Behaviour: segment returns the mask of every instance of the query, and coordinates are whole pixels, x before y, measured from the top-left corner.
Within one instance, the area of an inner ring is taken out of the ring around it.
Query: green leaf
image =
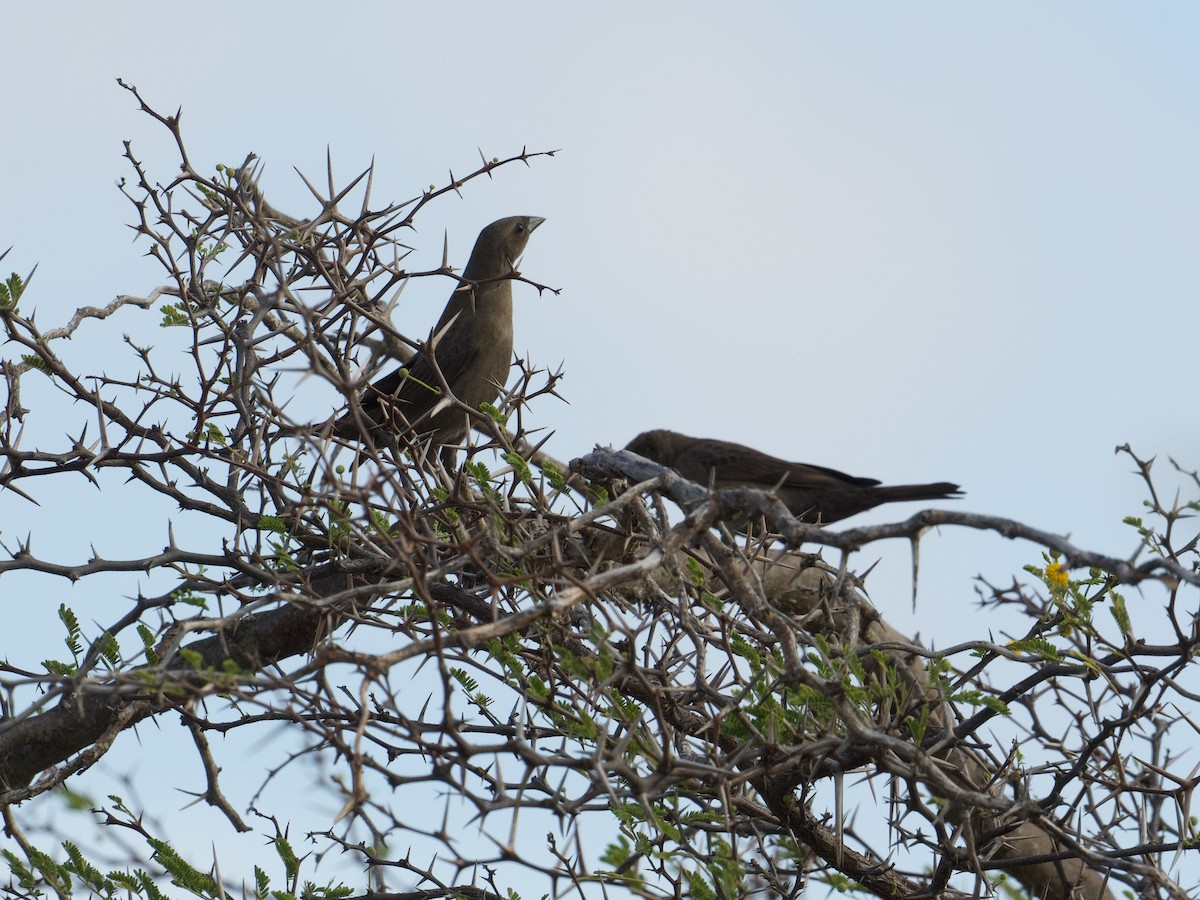
[[[522,483],[528,486],[532,485],[532,473],[528,463],[525,459],[515,452],[505,452],[501,454],[502,459],[512,467]]]
[[[199,895],[222,899],[223,895],[213,878],[195,869],[167,842],[153,838],[148,838],[148,843],[154,850],[154,858],[171,874],[173,883]]]
[[[70,677],[76,675],[78,671],[77,666],[48,659],[42,661],[42,664],[50,674],[61,677]]]
[[[1062,662],[1062,656],[1056,647],[1048,641],[1039,637],[1015,641],[1008,643],[1008,649],[1018,652],[1023,652],[1042,657],[1045,661]]]
[[[82,652],[81,631],[77,618],[73,611],[64,604],[61,604],[58,611],[59,618],[67,628],[66,644],[74,656],[78,657]]]
[[[452,677],[461,684],[468,693],[472,693],[478,690],[479,686],[477,680],[472,677],[464,670],[458,667],[451,667],[449,671]]]
[[[32,369],[39,371],[48,376],[52,375],[50,368],[42,358],[35,354],[23,354],[21,357],[22,362],[27,365]]]
[[[65,841],[61,844],[68,854],[67,868],[78,876],[86,884],[98,893],[105,894],[111,893],[114,889],[114,885],[94,866],[84,858],[77,845],[70,841]]]
[[[9,310],[14,310],[24,290],[24,283],[18,274],[14,273],[0,286],[0,309]]]
[[[116,669],[121,663],[121,656],[119,644],[115,637],[110,633],[106,631],[97,641],[97,647],[101,656],[109,665],[112,669]]]
[[[293,849],[288,841],[282,837],[278,837],[273,842],[275,849],[281,860],[284,864],[287,878],[290,882],[297,876],[299,868],[299,863]]]
[[[543,476],[552,489],[560,491],[570,491],[570,488],[564,475],[553,462],[548,461],[541,464],[540,469]]]
[[[137,631],[142,641],[147,663],[150,665],[156,665],[161,661],[155,649],[155,635],[144,623],[138,623],[137,627]]]
[[[159,326],[165,328],[172,327],[190,327],[191,323],[191,319],[186,310],[185,305],[181,304],[167,304],[160,308],[163,318]]]
[[[1112,598],[1110,610],[1111,614],[1125,637],[1131,637],[1133,633],[1130,617],[1124,596],[1114,591],[1111,596]]]
[[[501,413],[496,407],[489,403],[482,403],[479,408],[484,413],[490,417],[494,422],[502,427],[506,426],[508,421],[508,417]]]

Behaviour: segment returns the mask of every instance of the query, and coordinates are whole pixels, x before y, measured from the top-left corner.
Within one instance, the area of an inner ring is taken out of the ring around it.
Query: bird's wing
[[[411,424],[430,412],[443,399],[442,380],[438,375],[438,369],[447,383],[454,384],[469,363],[469,355],[463,352],[461,342],[454,341],[457,335],[450,333],[460,314],[456,314],[443,324],[435,335],[408,363],[371,384],[364,394],[362,400],[364,407],[369,413],[382,412],[393,406]],[[437,371],[431,361],[429,351],[431,345],[436,356]]]
[[[865,477],[854,476],[829,468],[810,464],[792,463],[785,485],[797,487],[842,487],[846,486],[873,487],[882,483],[878,480]]]
[[[710,470],[718,482],[731,483],[751,483],[768,489],[778,484],[801,488],[840,487],[848,485],[871,486],[880,483],[873,479],[855,477],[830,468],[787,461],[744,446],[723,441],[697,439],[677,454],[675,467],[687,476],[686,469],[693,473],[690,477],[706,482]]]

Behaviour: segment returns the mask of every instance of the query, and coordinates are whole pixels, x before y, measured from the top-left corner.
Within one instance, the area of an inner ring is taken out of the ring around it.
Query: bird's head
[[[533,231],[546,220],[540,216],[510,216],[496,221],[485,227],[480,233],[464,276],[469,279],[479,280],[505,274],[513,268],[523,252]]]
[[[675,442],[676,434],[670,431],[660,429],[647,431],[640,434],[628,443],[624,449],[666,466],[672,466],[676,448]]]

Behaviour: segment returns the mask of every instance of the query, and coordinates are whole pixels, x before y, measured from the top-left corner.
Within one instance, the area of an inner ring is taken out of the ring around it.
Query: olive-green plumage
[[[746,487],[775,491],[777,498],[801,521],[831,523],[888,502],[945,499],[961,494],[958,485],[948,483],[884,486],[874,479],[856,477],[825,467],[785,461],[740,444],[720,440],[696,438],[665,430],[643,432],[631,441],[625,449],[675,470],[688,480],[717,488]]]
[[[513,216],[493,222],[481,231],[461,278],[474,284],[455,289],[435,328],[433,341],[404,366],[372,384],[361,397],[359,415],[349,411],[335,423],[334,433],[344,438],[363,439],[363,429],[386,428],[399,435],[430,439],[435,446],[459,443],[469,430],[469,416],[445,397],[438,369],[454,397],[473,410],[496,400],[508,377],[513,354],[512,283],[510,276],[532,233],[545,219],[533,216]]]

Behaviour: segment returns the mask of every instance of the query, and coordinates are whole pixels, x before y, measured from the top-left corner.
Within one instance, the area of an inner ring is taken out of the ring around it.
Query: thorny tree
[[[81,581],[117,602],[113,573],[147,573],[163,593],[137,596],[105,624],[61,606],[70,655],[43,665],[23,657],[21,621],[45,620],[53,589],[6,594],[0,777],[12,895],[128,892],[153,898],[166,878],[200,895],[269,893],[276,871],[208,870],[207,844],[156,830],[156,801],[110,800],[95,820],[109,840],[102,874],[96,852],[62,841],[47,807],[89,793],[95,762],[138,768],[140,745],[121,737],[148,719],[190,741],[196,769],[175,760],[179,791],[203,777],[201,799],[238,831],[259,827],[282,859],[283,894],[344,896],[364,888],[308,885],[348,849],[370,875],[370,891],[408,897],[502,896],[511,889],[555,895],[794,896],[820,882],[878,897],[988,896],[1004,878],[1041,897],[1186,896],[1180,872],[1191,871],[1193,763],[1179,754],[1195,740],[1196,538],[1180,536],[1186,509],[1161,505],[1144,462],[1150,517],[1139,528],[1147,559],[1139,564],[1099,556],[1012,521],[927,510],[898,525],[830,531],[797,524],[767,493],[708,491],[627,453],[600,449],[566,468],[537,452],[526,422],[552,417],[556,376],[522,363],[499,408],[476,413],[477,433],[452,468],[415,445],[339,447],[322,421],[290,403],[311,388],[328,389],[326,418],[384,364],[418,345],[391,327],[392,305],[413,278],[455,279],[450,267],[408,272],[401,237],[427,204],[534,152],[495,161],[407,202],[372,210],[368,178],[312,191],[319,207],[304,221],[275,210],[260,193],[252,163],[206,176],[189,161],[176,119],[143,107],[175,138],[182,170],[160,186],[127,148],[138,236],[166,273],[165,284],[141,298],[125,296],[43,332],[30,314],[37,292],[10,278],[0,314],[13,353],[3,367],[9,393],[0,432],[6,514],[88,479],[123,508],[160,496],[179,508],[162,550],[140,558],[57,559],[48,537],[6,545],[3,576]],[[979,640],[934,655],[885,624],[850,573],[855,550],[884,537],[912,538],[939,523],[1024,538],[1046,549],[1028,584],[990,590],[986,602],[1013,605],[1027,617],[1027,633],[1004,645]],[[107,334],[157,304],[187,342],[187,371],[168,371],[166,352],[127,341],[133,376],[77,372],[59,350],[87,327]],[[75,418],[77,439],[27,448],[21,438],[44,410],[23,408],[19,388],[47,375],[73,405],[44,414]],[[296,860],[286,809],[259,806],[282,783],[289,793],[335,797],[309,860]],[[262,795],[229,780],[248,762],[238,736],[268,772]],[[749,510],[774,538],[738,536],[720,525]],[[1143,593],[1137,618],[1127,613],[1121,591],[1136,584]],[[798,548],[826,546],[832,565]],[[664,496],[688,512],[669,516]]]

